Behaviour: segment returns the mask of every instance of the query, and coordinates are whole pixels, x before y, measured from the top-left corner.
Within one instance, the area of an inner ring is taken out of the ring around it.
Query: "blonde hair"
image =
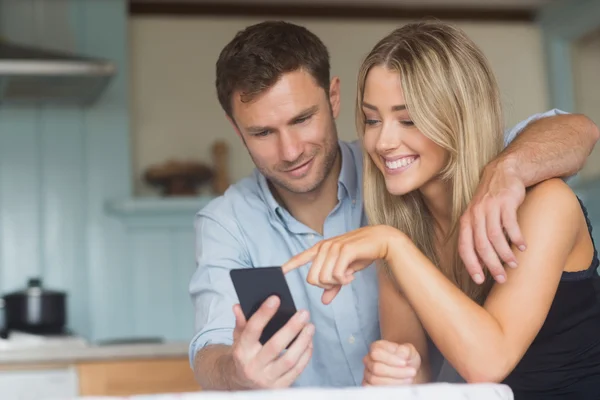
[[[441,179],[448,180],[452,188],[451,228],[446,238],[453,250],[453,260],[444,268],[439,264],[435,244],[434,222],[418,189],[402,196],[394,196],[387,191],[383,177],[367,152],[363,152],[364,174],[364,198],[366,214],[371,224],[384,224],[396,227],[408,235],[420,250],[456,285],[471,298],[481,304],[487,295],[493,282],[485,267],[486,285],[477,285],[471,280],[458,253],[458,234],[459,220],[473,196],[485,165],[501,151],[503,146],[503,125],[499,91],[493,73],[481,51],[460,29],[438,22],[420,22],[406,25],[395,30],[377,43],[365,59],[359,71],[356,111],[356,123],[360,138],[364,138],[365,122],[362,105],[366,77],[372,67],[381,66],[399,73],[407,109],[412,120],[421,133],[448,152],[449,160],[441,175]]]

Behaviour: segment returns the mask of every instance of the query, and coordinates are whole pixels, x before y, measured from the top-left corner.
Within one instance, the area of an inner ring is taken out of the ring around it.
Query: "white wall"
[[[574,46],[573,59],[574,78],[576,111],[584,114],[591,118],[596,124],[600,125],[600,80],[598,79],[600,75],[600,29],[595,32],[585,37]],[[585,180],[592,179],[600,177],[600,146],[597,145],[580,174],[580,179]]]
[[[196,159],[210,163],[210,145],[215,139],[226,138],[230,145],[230,175],[234,181],[249,174],[253,166],[243,146],[226,120],[217,100],[214,85],[215,73],[214,68],[219,52],[237,31],[260,20],[251,18],[201,18],[133,17],[130,22],[132,111],[133,169],[136,176],[136,194],[147,194],[153,191],[141,183],[139,178],[147,166],[174,157]],[[503,96],[507,123],[512,124],[548,107],[548,100],[540,31],[535,25],[526,23],[468,23],[460,22],[460,26],[482,47],[496,72]],[[303,20],[291,20],[304,25],[318,35],[330,49],[332,63],[332,74],[340,76],[342,83],[342,110],[338,122],[338,131],[343,139],[354,140],[353,106],[356,84],[356,74],[362,58],[378,40],[404,21],[392,22],[375,21]]]

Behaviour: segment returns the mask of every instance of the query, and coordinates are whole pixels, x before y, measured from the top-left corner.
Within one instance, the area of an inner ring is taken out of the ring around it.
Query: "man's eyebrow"
[[[250,126],[245,128],[245,130],[249,133],[258,133],[270,130],[271,128],[267,126]]]
[[[292,124],[299,119],[304,118],[313,114],[317,112],[319,108],[318,105],[314,105],[302,111],[292,118],[290,120],[287,124]]]
[[[293,124],[299,119],[304,118],[313,114],[317,112],[319,108],[318,105],[315,105],[310,107],[303,110],[288,121],[288,124]],[[267,126],[249,126],[244,129],[249,133],[259,133],[270,130],[274,128]]]

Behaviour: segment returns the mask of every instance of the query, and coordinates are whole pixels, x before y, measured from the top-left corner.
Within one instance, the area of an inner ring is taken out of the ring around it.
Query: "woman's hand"
[[[363,386],[372,385],[401,385],[414,383],[415,378],[421,366],[421,358],[415,347],[411,344],[407,343],[402,345],[384,340],[380,340],[373,343],[368,354],[363,360],[365,368],[364,377],[362,384]]]
[[[308,283],[325,289],[322,299],[323,303],[329,304],[340,290],[342,285],[349,284],[353,279],[353,273],[366,268],[376,259],[388,260],[391,254],[389,249],[397,246],[391,246],[394,241],[405,236],[397,229],[384,225],[364,227],[333,238],[321,241],[312,247],[295,256],[282,266],[284,274],[311,262],[312,264],[307,279]]]

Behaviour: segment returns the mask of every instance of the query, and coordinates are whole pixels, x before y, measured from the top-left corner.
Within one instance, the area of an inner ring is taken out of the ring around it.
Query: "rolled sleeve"
[[[504,139],[504,143],[505,147],[509,145],[523,130],[527,125],[533,122],[542,118],[553,116],[568,114],[567,112],[557,109],[552,109],[543,113],[539,113],[535,114],[524,120],[520,122],[510,129],[505,131]]]
[[[210,344],[222,344],[231,345],[233,341],[233,332],[235,325],[235,318],[231,307],[239,302],[229,274],[232,269],[250,267],[249,258],[241,239],[241,235],[234,221],[229,218],[217,218],[213,215],[198,213],[195,223],[197,267],[190,282],[189,291],[195,309],[195,335],[189,346],[189,355],[190,363],[193,367],[196,354],[204,347]]]

